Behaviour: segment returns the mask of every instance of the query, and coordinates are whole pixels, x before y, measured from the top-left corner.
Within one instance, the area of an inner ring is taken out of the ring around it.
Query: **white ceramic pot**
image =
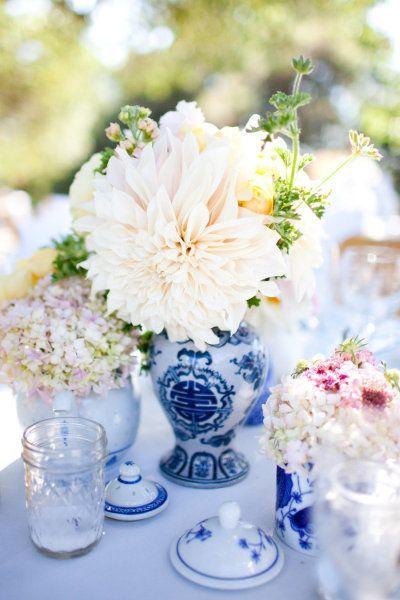
[[[47,402],[39,396],[29,399],[23,396],[17,396],[17,412],[20,423],[25,428],[41,420],[53,417],[56,411],[56,415],[78,416],[93,420],[101,424],[106,429],[109,455],[106,467],[108,471],[119,464],[129,448],[134,443],[138,429],[140,408],[139,395],[135,379],[122,388],[112,390],[104,397],[94,393],[84,398],[77,398],[70,392],[62,392],[56,395],[53,402]]]

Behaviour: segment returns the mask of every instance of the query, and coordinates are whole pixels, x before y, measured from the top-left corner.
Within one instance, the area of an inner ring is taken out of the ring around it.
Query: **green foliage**
[[[52,277],[53,281],[58,281],[68,277],[79,275],[85,275],[86,271],[81,267],[77,266],[82,262],[88,258],[88,252],[86,248],[84,238],[76,234],[71,234],[59,241],[53,240],[53,245],[57,252],[57,256],[54,262],[54,271]]]
[[[309,58],[305,58],[301,55],[297,58],[293,58],[292,61],[292,65],[295,71],[300,74],[304,75],[308,75],[309,74],[314,70],[314,66]]]
[[[261,304],[261,299],[256,296],[253,296],[253,297],[247,300],[247,302],[248,308],[257,307]]]
[[[357,365],[357,360],[356,353],[358,352],[367,345],[364,339],[363,339],[358,336],[355,336],[350,338],[345,339],[338,347],[338,351],[342,353],[350,354],[352,361]]]
[[[386,364],[382,363],[384,370],[384,374],[387,381],[391,386],[392,387],[397,390],[400,391],[400,371],[397,369],[388,369]]]
[[[306,360],[300,360],[297,364],[294,372],[292,375],[293,377],[297,377],[309,369],[310,365],[310,363]]]
[[[101,151],[101,154],[100,163],[99,167],[95,169],[95,172],[97,172],[104,175],[109,161],[114,154],[114,149],[110,147],[107,147]]]
[[[289,182],[281,178],[276,181],[275,187],[274,208],[272,215],[276,221],[270,224],[269,227],[277,232],[281,236],[277,246],[288,253],[293,243],[301,237],[301,232],[296,226],[295,222],[300,220],[301,216],[299,212],[299,208],[303,203],[307,204],[317,217],[321,218],[326,210],[327,202],[327,194],[311,191],[307,188],[299,187],[291,187]]]
[[[139,338],[137,347],[141,354],[141,371],[148,371],[151,365],[150,360],[150,355],[151,351],[152,341],[154,335],[152,331],[145,331]]]
[[[157,116],[174,107],[179,98],[198,99],[204,107],[207,118],[219,125],[243,123],[249,113],[262,112],[263,100],[276,89],[288,91],[291,74],[290,61],[299,49],[319,62],[317,79],[309,82],[315,104],[302,107],[301,124],[303,139],[310,144],[315,144],[322,122],[336,123],[341,118],[329,92],[332,85],[351,88],[352,95],[361,103],[360,127],[378,143],[395,152],[400,150],[400,129],[398,125],[400,78],[388,65],[389,43],[369,25],[368,12],[378,0],[359,0],[352,2],[337,0],[167,0],[145,0],[141,12],[142,30],[163,26],[172,32],[175,40],[169,48],[146,52],[138,48],[132,49],[125,65],[111,69],[99,63],[85,41],[86,28],[91,24],[91,15],[77,15],[67,0],[45,2],[46,9],[30,14],[9,14],[6,2],[0,3],[1,60],[0,65],[0,179],[3,186],[26,189],[38,198],[55,189],[66,192],[75,171],[89,155],[106,144],[103,127],[122,103],[152,104]],[[24,62],[27,42],[37,46],[37,55]],[[291,116],[281,114],[279,126],[287,127]],[[276,118],[271,118],[265,130],[277,131]],[[296,62],[293,67],[303,71],[306,67]],[[392,162],[395,169],[399,161]]]

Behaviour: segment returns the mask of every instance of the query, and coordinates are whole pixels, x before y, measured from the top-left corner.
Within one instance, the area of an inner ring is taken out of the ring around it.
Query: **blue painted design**
[[[245,425],[253,426],[254,425],[259,425],[263,423],[263,405],[267,402],[270,395],[270,387],[274,385],[275,380],[274,369],[270,360],[269,366],[265,380],[263,384],[258,398],[253,404],[249,413],[245,421]],[[266,364],[268,364],[268,360],[266,360]]]
[[[211,436],[210,438],[203,438],[200,440],[202,444],[206,444],[215,447],[227,446],[231,442],[235,435],[235,430],[231,429],[225,433],[220,435]]]
[[[118,506],[105,502],[105,511],[112,514],[131,515],[138,515],[150,512],[155,510],[159,508],[167,501],[168,497],[167,492],[164,487],[157,483],[156,485],[158,493],[155,499],[151,502],[145,505],[140,506],[136,507],[124,507]]]
[[[257,563],[260,559],[263,551],[267,549],[269,546],[273,546],[274,543],[271,537],[264,532],[261,528],[258,528],[257,531],[259,538],[258,542],[250,542],[245,538],[240,538],[238,543],[241,548],[250,552],[250,557],[253,562]]]
[[[178,445],[159,463],[164,475],[174,481],[194,487],[220,487],[234,483],[245,477],[249,468],[247,461],[230,447],[238,425],[244,421],[258,392],[255,378],[250,385],[244,379],[251,376],[245,369],[246,365],[241,361],[245,355],[262,353],[262,346],[253,329],[243,323],[234,335],[216,330],[220,342],[216,345],[207,345],[204,351],[199,351],[191,341],[176,343],[171,343],[164,334],[154,336],[154,352],[160,351],[156,363],[152,365],[150,371],[154,386],[162,406],[174,430]]]
[[[142,477],[139,475],[137,478],[131,481],[132,480],[125,480],[119,476],[118,475],[117,481],[121,483],[130,485],[131,484],[135,484],[141,481]]]
[[[212,537],[212,532],[203,525],[208,520],[203,520],[205,521],[200,522],[194,527],[185,534],[185,540],[186,544],[187,544],[195,540],[202,542]]]
[[[250,351],[249,353],[242,356],[239,361],[236,357],[229,361],[238,367],[236,374],[240,374],[246,382],[252,384],[254,390],[258,390],[264,377],[265,371],[265,356],[263,352],[256,352]]]
[[[312,465],[309,466],[309,475],[305,478],[298,473],[289,474],[279,467],[277,469],[276,523],[277,531],[280,538],[292,548],[307,551],[314,550],[316,546],[315,530],[312,517],[313,507],[313,482],[310,476]]]
[[[190,477],[198,480],[209,479],[213,480],[216,478],[217,466],[217,462],[215,458],[212,454],[205,452],[197,452],[192,455],[190,463],[189,472]]]
[[[242,344],[251,345],[254,341],[256,336],[254,330],[246,325],[245,324],[241,324],[237,331],[232,335],[226,331],[222,331],[217,328],[214,328],[213,331],[219,338],[219,343],[212,346],[214,347],[222,347],[228,344],[236,346]]]
[[[250,575],[238,577],[226,577],[211,575],[208,574],[193,568],[190,564],[185,561],[180,551],[180,544],[184,542],[187,535],[187,533],[182,535],[178,540],[176,546],[176,552],[177,556],[184,566],[193,572],[198,574],[208,579],[226,581],[242,581],[259,577],[259,576],[263,575],[275,567],[280,556],[278,547],[275,541],[263,532],[268,541],[275,550],[275,556],[273,561],[263,570]],[[204,541],[210,538],[212,536],[208,536]],[[258,561],[253,559],[255,563]],[[201,523],[207,522],[206,520]]]
[[[234,477],[245,470],[249,468],[247,462],[242,454],[237,452],[232,449],[228,449],[221,453],[219,460],[219,466],[222,472],[228,477]]]
[[[209,431],[217,431],[232,411],[232,398],[234,394],[234,386],[229,386],[220,373],[209,368],[212,363],[210,352],[202,352],[183,348],[177,354],[177,362],[174,366],[170,366],[162,377],[158,381],[159,397],[165,409],[174,423],[175,434],[180,439],[184,441],[194,438]]]

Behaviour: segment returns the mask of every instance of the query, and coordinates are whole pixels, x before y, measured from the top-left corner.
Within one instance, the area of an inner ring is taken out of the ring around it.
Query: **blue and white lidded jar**
[[[237,427],[245,421],[259,393],[266,376],[267,360],[263,345],[252,327],[243,322],[234,335],[224,332],[216,332],[220,341],[215,345],[207,345],[206,350],[200,352],[191,341],[176,343],[170,342],[165,333],[155,336],[152,348],[150,372],[155,392],[174,430],[176,441],[174,449],[160,461],[160,467],[166,477],[179,484],[193,487],[206,488],[221,487],[237,483],[247,475],[249,468],[246,458],[232,446],[232,442],[236,434]]]
[[[314,524],[313,520],[314,488],[313,464],[308,464],[305,470],[287,474],[281,467],[277,467],[276,513],[276,532],[281,541],[296,551],[310,555],[315,554],[317,549]]]

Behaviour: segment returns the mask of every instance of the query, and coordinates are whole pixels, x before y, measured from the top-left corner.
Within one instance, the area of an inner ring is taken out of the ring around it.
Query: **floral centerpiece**
[[[87,257],[83,239],[70,235],[62,241],[55,243],[55,247],[39,250],[32,257],[17,264],[15,272],[4,278],[6,284],[3,289],[4,299],[0,307],[0,381],[11,386],[17,397],[20,418],[24,426],[53,414],[52,410],[61,409],[100,421],[107,429],[110,450],[113,455],[129,444],[137,430],[137,401],[133,400],[129,378],[136,361],[135,354],[139,333],[114,314],[109,313],[104,294],[92,294],[90,282],[81,275],[85,272],[77,265]],[[111,424],[119,410],[124,421],[119,431],[113,431]]]
[[[317,357],[311,361],[300,361],[294,374],[284,377],[281,384],[273,388],[268,402],[264,407],[264,422],[266,433],[261,440],[263,449],[276,460],[278,466],[277,517],[277,531],[281,538],[296,549],[311,550],[315,543],[311,518],[313,471],[313,465],[322,445],[333,445],[348,457],[374,460],[384,462],[400,460],[400,372],[377,364],[371,352],[355,337],[344,342],[329,358]]]
[[[175,111],[169,111],[156,122],[148,108],[127,105],[120,110],[119,123],[111,123],[105,133],[115,145],[92,157],[78,173],[70,190],[75,230],[84,236],[89,255],[83,264],[95,292],[106,292],[108,309],[123,319],[155,334],[150,362],[153,381],[162,404],[173,425],[179,444],[161,463],[164,473],[175,481],[194,486],[218,486],[232,484],[247,475],[247,461],[230,446],[237,424],[244,421],[261,390],[267,371],[267,355],[255,332],[243,320],[249,307],[257,308],[263,297],[279,298],[283,279],[292,285],[297,302],[314,291],[313,269],[321,263],[321,220],[327,203],[329,174],[320,182],[311,182],[305,171],[313,156],[301,153],[298,109],[311,101],[310,95],[300,90],[302,78],[313,71],[311,61],[302,57],[293,60],[295,77],[292,94],[276,93],[269,99],[273,110],[262,117],[253,115],[245,127],[218,127],[208,122],[195,102],[179,102]],[[360,155],[381,158],[365,136],[350,132],[351,153],[335,171]]]

